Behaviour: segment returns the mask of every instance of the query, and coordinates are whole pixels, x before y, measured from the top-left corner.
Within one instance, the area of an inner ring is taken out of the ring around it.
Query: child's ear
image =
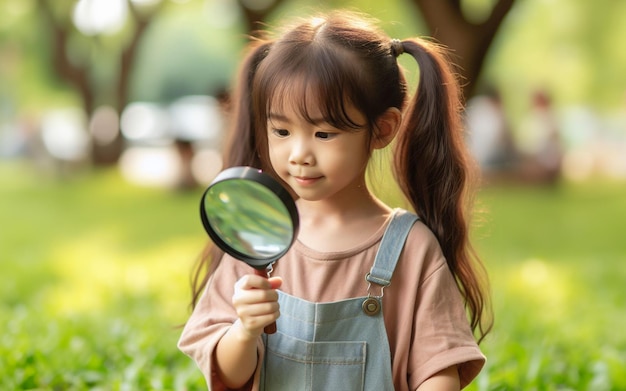
[[[394,107],[391,107],[378,117],[376,121],[377,133],[373,139],[372,146],[375,149],[381,149],[387,146],[395,137],[402,121],[402,115],[399,109]]]

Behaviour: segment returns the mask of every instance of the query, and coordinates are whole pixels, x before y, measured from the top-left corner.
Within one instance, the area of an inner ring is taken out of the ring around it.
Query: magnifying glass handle
[[[276,324],[276,322],[274,322],[270,324],[266,326],[265,325],[264,332],[267,334],[271,334],[275,333],[277,329]],[[264,277],[264,278],[268,278],[267,269],[262,269],[254,268],[255,272],[255,274]]]

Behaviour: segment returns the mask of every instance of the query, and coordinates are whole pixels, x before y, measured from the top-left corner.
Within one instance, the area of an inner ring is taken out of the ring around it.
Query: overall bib
[[[367,296],[326,303],[309,302],[279,291],[279,299],[281,315],[277,321],[277,333],[263,336],[265,345],[265,357],[261,371],[260,389],[269,391],[284,390],[330,391],[393,390],[390,350],[382,312],[382,297],[384,287],[388,286],[409,231],[417,219],[415,215],[396,208],[383,237],[373,265],[364,283],[369,283]],[[372,283],[381,285],[381,296],[371,296],[368,291]]]

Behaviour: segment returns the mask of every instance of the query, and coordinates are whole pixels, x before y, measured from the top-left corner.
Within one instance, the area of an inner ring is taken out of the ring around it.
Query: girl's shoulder
[[[398,266],[401,270],[400,273],[409,273],[413,275],[417,273],[421,275],[429,275],[442,267],[446,267],[446,262],[440,245],[436,237],[430,228],[424,224],[421,220],[417,220],[413,225],[407,236]]]
[[[405,246],[420,247],[427,247],[431,250],[441,252],[439,242],[432,231],[415,213],[401,209],[396,209],[396,215],[400,216],[403,215],[409,215],[414,217],[417,219],[411,228],[406,239]]]
[[[414,224],[411,229],[407,238],[407,244],[410,245],[415,243],[423,245],[440,247],[437,239],[431,229],[419,218]]]

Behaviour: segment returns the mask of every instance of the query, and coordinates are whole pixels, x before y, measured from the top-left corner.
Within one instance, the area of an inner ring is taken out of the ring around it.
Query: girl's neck
[[[298,200],[297,202],[300,219],[300,228],[298,240],[308,247],[321,252],[343,251],[355,247],[371,237],[386,220],[391,212],[391,209],[365,189],[361,195],[347,199],[330,199],[315,201]]]

